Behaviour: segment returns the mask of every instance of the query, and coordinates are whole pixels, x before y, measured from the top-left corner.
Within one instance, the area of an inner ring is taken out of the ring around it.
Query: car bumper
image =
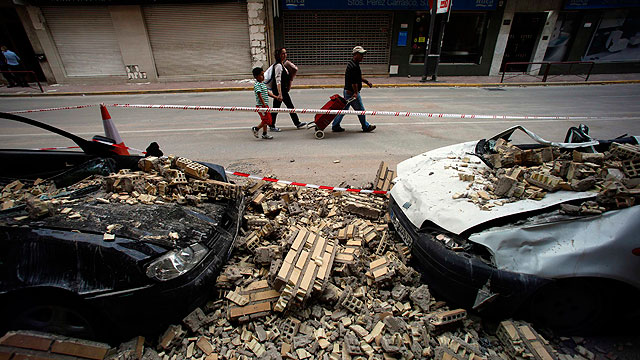
[[[499,308],[500,316],[507,316],[514,313],[536,290],[551,280],[529,275],[499,270],[483,262],[472,255],[462,252],[455,252],[447,248],[429,233],[420,231],[409,221],[393,198],[391,196],[389,206],[391,221],[399,236],[412,250],[416,266],[421,270],[424,279],[431,289],[449,301],[465,308],[472,308],[490,314]]]

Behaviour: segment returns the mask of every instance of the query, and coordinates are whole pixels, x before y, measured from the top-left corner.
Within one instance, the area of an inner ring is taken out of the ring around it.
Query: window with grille
[[[284,46],[287,50],[290,59],[297,65],[324,67],[334,67],[344,72],[344,65],[351,57],[352,48],[358,45],[362,46],[368,51],[365,58],[364,64],[386,65],[389,63],[391,36],[392,14],[383,12],[345,13],[314,11],[286,11],[283,16],[284,26]]]

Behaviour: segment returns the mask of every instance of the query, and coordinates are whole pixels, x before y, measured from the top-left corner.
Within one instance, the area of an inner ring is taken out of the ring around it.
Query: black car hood
[[[147,205],[139,203],[134,205],[123,203],[102,203],[94,199],[85,200],[81,198],[76,204],[62,204],[55,215],[49,216],[39,220],[30,222],[30,226],[91,233],[108,232],[118,237],[123,237],[136,241],[154,244],[166,249],[175,249],[182,248],[198,242],[205,242],[213,236],[214,229],[224,222],[227,204],[205,203],[198,207],[168,203]],[[77,213],[80,217],[72,216]],[[64,210],[65,214],[60,212]]]

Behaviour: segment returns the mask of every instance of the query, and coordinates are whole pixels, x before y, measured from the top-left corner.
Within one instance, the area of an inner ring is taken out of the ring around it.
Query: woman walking
[[[273,103],[273,108],[279,108],[283,102],[287,108],[294,108],[289,92],[292,80],[297,71],[297,67],[292,62],[287,60],[287,53],[285,48],[276,49],[275,57],[276,63],[273,68],[274,74],[273,78],[277,85],[273,87],[273,92],[276,97]],[[307,122],[300,122],[298,115],[295,113],[289,113],[294,124],[298,129],[305,126]],[[279,132],[280,130],[276,125],[277,112],[272,112],[272,124],[270,127],[270,131]]]

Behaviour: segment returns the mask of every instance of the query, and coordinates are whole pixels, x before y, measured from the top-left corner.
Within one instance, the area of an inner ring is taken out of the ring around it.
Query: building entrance
[[[528,65],[511,65],[505,70],[505,66],[507,62],[527,62],[531,61],[532,55],[540,33],[545,23],[547,17],[547,13],[516,13],[514,17],[504,55],[501,68],[502,71],[512,71],[523,72],[527,71]]]

